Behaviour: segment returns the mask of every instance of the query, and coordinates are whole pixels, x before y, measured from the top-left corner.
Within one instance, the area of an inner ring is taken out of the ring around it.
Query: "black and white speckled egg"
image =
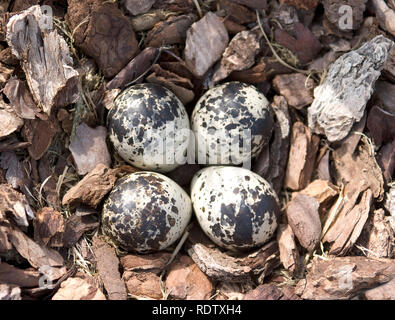
[[[114,241],[116,245],[128,251],[143,252],[161,250],[171,245],[181,236],[191,217],[192,213],[192,205],[189,195],[178,185],[172,180],[161,174],[153,172],[137,172],[128,175],[119,180],[111,192],[104,205],[102,215],[102,231]]]
[[[238,82],[228,82],[208,90],[199,100],[194,109],[191,120],[191,126],[197,141],[197,158],[205,160],[207,164],[232,164],[237,165],[256,157],[270,139],[273,127],[273,118],[268,101],[265,96],[254,87],[254,86]],[[245,134],[244,130],[250,131],[250,138]],[[243,149],[249,145],[250,149]]]
[[[110,140],[118,154],[126,161],[137,168],[162,172],[168,172],[176,168],[179,163],[185,162],[189,139],[189,135],[182,132],[190,128],[188,115],[182,103],[171,91],[157,84],[144,83],[132,86],[126,89],[115,99],[113,108],[109,111],[107,122]],[[166,145],[167,141],[174,141],[171,147]],[[164,141],[165,136],[168,140]]]
[[[191,197],[194,210],[202,230],[218,245],[224,248],[236,251],[256,247],[262,245],[272,237],[277,227],[277,221],[280,210],[276,193],[265,179],[247,169],[229,166],[212,166],[200,170],[194,177],[191,184]]]

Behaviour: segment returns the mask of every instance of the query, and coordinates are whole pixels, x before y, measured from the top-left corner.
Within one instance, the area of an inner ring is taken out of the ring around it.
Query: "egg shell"
[[[169,178],[161,174],[153,172],[137,172],[127,175],[119,180],[106,200],[102,211],[102,232],[107,235],[120,247],[128,251],[143,252],[161,250],[173,244],[183,233],[192,215],[192,204],[189,196],[182,188]]]
[[[248,249],[262,245],[272,237],[277,227],[278,216],[280,212],[277,195],[268,182],[258,175],[244,168],[228,166],[212,166],[200,170],[193,178],[191,184],[191,198],[195,214],[202,229],[212,241],[221,247],[235,251]]]
[[[270,139],[273,127],[273,117],[269,103],[265,96],[253,86],[239,82],[229,82],[210,89],[200,98],[195,107],[191,119],[191,126],[195,136],[196,142],[196,156],[201,164],[232,164],[237,165],[245,162],[257,156]],[[250,145],[250,149],[243,150],[242,139]],[[250,134],[249,139],[243,130],[249,130]]]
[[[188,147],[190,137],[189,132],[189,118],[185,108],[180,100],[169,90],[157,84],[144,83],[132,86],[126,89],[115,99],[113,108],[108,112],[107,125],[109,132],[109,138],[115,149],[122,158],[130,164],[140,169],[162,172],[169,172],[186,161],[186,151]],[[165,144],[174,142],[174,146]]]

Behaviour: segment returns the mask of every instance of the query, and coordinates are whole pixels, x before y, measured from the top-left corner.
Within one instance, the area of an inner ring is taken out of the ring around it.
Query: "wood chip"
[[[259,44],[260,37],[255,32],[249,31],[242,31],[233,37],[225,51],[222,56],[219,68],[213,75],[213,82],[216,83],[226,78],[231,72],[245,70],[253,66],[255,62],[255,57],[258,53],[260,49],[260,42]]]
[[[313,102],[313,90],[315,86],[314,81],[310,78],[308,79],[305,75],[298,73],[293,73],[295,74],[278,75],[274,77],[273,82],[273,86],[275,90],[285,97],[289,105],[299,110]]]
[[[35,160],[39,160],[46,152],[52,143],[52,141],[59,129],[57,121],[54,117],[49,118],[51,119],[45,120],[39,119],[29,120],[25,120],[25,124],[22,131],[22,135],[26,141],[30,143],[30,145],[28,148],[29,155]]]
[[[315,98],[312,104],[308,109],[308,122],[311,129],[316,133],[325,134],[329,141],[331,142],[340,140],[347,136],[354,123],[360,121],[364,114],[366,104],[372,93],[374,84],[379,76],[393,42],[382,36],[378,36],[366,43],[358,49],[345,54],[339,58],[330,67],[327,75],[322,85],[315,88],[314,93]],[[365,77],[359,77],[360,74],[370,75]],[[356,92],[361,93],[356,95]]]
[[[64,247],[69,248],[75,245],[84,233],[95,229],[99,226],[99,222],[96,216],[97,212],[93,210],[82,208],[77,208],[76,213],[66,220],[65,225],[65,229],[63,237],[63,243]]]
[[[274,96],[271,106],[276,118],[274,128],[273,139],[269,147],[267,154],[268,161],[267,168],[261,167],[265,162],[265,155],[263,150],[254,163],[253,171],[264,177],[268,181],[270,182],[276,192],[279,193],[283,187],[288,158],[291,126],[291,119],[288,110],[288,105],[286,99],[282,96]]]
[[[246,24],[251,23],[256,21],[256,16],[254,12],[248,8],[240,4],[235,1],[227,0],[219,0],[218,5],[220,10],[224,10],[226,15],[227,16],[234,21],[239,24]]]
[[[156,274],[151,272],[144,272],[125,271],[122,277],[123,281],[125,281],[128,292],[135,297],[143,298],[148,299],[156,299],[158,300],[163,299],[163,295],[161,289],[160,277]]]
[[[194,228],[192,228],[190,236],[188,239],[187,250],[189,255],[199,267],[209,278],[213,280],[235,282],[240,282],[251,281],[251,277],[256,277],[262,280],[272,272],[274,268],[278,266],[280,262],[279,259],[278,246],[276,241],[270,242],[254,252],[239,258],[233,257],[222,252],[216,247],[210,245],[202,231]]]
[[[367,222],[361,234],[356,243],[359,247],[368,258],[390,258],[393,251],[392,245],[394,240],[394,234],[389,222],[386,218],[385,214],[383,209],[378,209],[373,212],[369,217]]]
[[[370,135],[374,142],[376,146],[380,147],[382,145],[392,141],[395,137],[395,129],[393,125],[395,121],[395,113],[393,114],[390,113],[376,105],[374,105],[371,109],[368,115],[367,120],[367,127],[369,130]]]
[[[19,287],[11,286],[4,284],[0,284],[0,300],[21,300],[21,290]]]
[[[63,247],[63,236],[65,229],[65,225],[63,217],[61,213],[49,207],[44,207],[37,211],[36,218],[34,222],[34,240],[39,244],[44,246],[57,247]]]
[[[18,79],[10,79],[7,83],[4,89],[4,93],[10,101],[10,104],[15,112],[18,116],[24,119],[34,119],[36,115],[41,111],[36,105],[30,92],[25,82]]]
[[[339,188],[333,184],[326,180],[317,179],[312,182],[304,189],[296,194],[301,194],[313,197],[317,200],[320,206],[324,206],[329,203],[337,196],[339,192]],[[295,192],[292,197],[296,196]]]
[[[340,22],[344,21],[344,11],[341,10],[341,7],[345,4],[344,1],[338,0],[323,0],[323,3],[325,11],[325,15],[331,23],[339,29],[347,29],[347,23],[343,27]],[[352,1],[348,1],[347,4],[350,8],[351,6],[352,21],[349,22],[350,26],[349,30],[357,30],[361,25],[363,21],[363,16],[366,6],[367,0],[354,0]]]
[[[132,15],[139,15],[147,12],[152,6],[155,2],[157,0],[125,0],[124,5],[125,9]]]
[[[34,213],[31,208],[25,196],[22,194],[14,190],[10,185],[6,184],[0,184],[0,222],[7,221],[8,214],[9,216],[10,214],[15,221],[18,226],[28,227],[28,219],[34,219]]]
[[[153,72],[146,79],[147,82],[154,83],[161,85],[167,88],[175,94],[179,98],[181,102],[185,105],[190,102],[195,98],[195,93],[190,89],[193,89],[193,85],[189,79],[183,78],[174,73],[163,69],[157,64],[152,67]]]
[[[229,75],[228,79],[231,81],[236,81],[248,83],[253,84],[257,84],[261,83],[267,79],[268,73],[267,66],[265,62],[265,58],[261,57],[253,67],[249,69],[241,71],[234,71]]]
[[[372,0],[372,4],[376,14],[377,19],[379,22],[381,27],[388,32],[395,36],[395,11],[387,6],[386,2],[382,0]]]
[[[286,211],[288,222],[298,240],[302,247],[303,247],[310,252],[314,250],[320,239],[321,233],[321,223],[318,210],[319,206],[319,202],[314,198],[306,195],[298,194],[289,204]]]
[[[395,278],[393,278],[393,279],[386,283],[382,285],[372,289],[366,291],[364,294],[365,299],[370,300],[395,300]]]
[[[70,278],[63,282],[62,281],[61,287],[52,298],[52,300],[106,300],[106,298],[102,292],[97,288],[89,284],[86,280],[79,278]]]
[[[80,47],[83,52],[94,59],[105,77],[110,78],[116,75],[139,51],[138,43],[134,32],[128,18],[124,16],[118,6],[116,2],[104,2],[100,0],[88,0],[82,2],[78,0],[69,0],[66,18],[70,30],[74,30],[73,35],[76,46]]]
[[[246,6],[251,8],[252,9],[263,10],[267,10],[268,7],[267,0],[229,0]]]
[[[3,138],[20,129],[24,123],[22,119],[13,112],[12,109],[1,100],[0,101],[0,123],[2,124],[0,128],[0,138]]]
[[[382,71],[383,75],[393,83],[395,83],[395,46],[392,46],[391,50],[390,51],[389,56],[384,66]]]
[[[188,13],[189,13],[195,9],[195,5],[193,1],[194,0],[156,0],[153,6],[153,8],[158,9],[163,9],[167,10],[171,12]]]
[[[77,167],[78,175],[84,175],[93,170],[100,162],[108,167],[111,165],[111,159],[106,142],[107,132],[106,127],[99,126],[94,129],[83,123],[76,128],[76,133],[73,140],[71,142],[69,148],[73,156],[74,161]]]
[[[68,190],[63,198],[62,203],[64,205],[68,205],[74,207],[78,205],[83,204],[96,208],[100,203],[106,194],[111,191],[114,185],[117,178],[116,174],[118,170],[108,168],[105,164],[100,163],[79,182],[75,186]]]
[[[193,261],[189,256],[182,255],[171,264],[168,275],[165,282],[166,290],[169,292],[170,296],[176,299],[189,300],[207,300],[211,297],[213,290],[213,286],[211,282]]]
[[[310,182],[315,165],[316,154],[318,150],[319,138],[311,133],[309,129],[301,122],[298,121],[293,124],[290,146],[291,145],[289,153],[288,164],[285,177],[285,187],[295,190],[299,190],[305,188],[308,184]]]
[[[329,251],[330,254],[339,255],[346,255],[351,249],[359,237],[366,222],[367,221],[373,200],[372,190],[368,189],[364,192],[360,184],[356,186],[350,186],[346,187],[346,197],[349,198],[345,205],[339,213],[336,220],[322,239],[322,242],[326,242],[331,245]]]
[[[269,284],[264,284],[260,285],[254,289],[246,293],[243,300],[302,300],[289,290],[284,288],[288,287],[279,287],[271,283],[267,283]]]
[[[41,277],[40,272],[35,270],[25,270],[17,268],[14,266],[4,262],[0,262],[0,283],[4,284],[13,285],[24,288],[29,287],[36,287],[39,285],[39,281]]]
[[[38,170],[43,193],[45,195],[45,199],[48,205],[54,208],[59,209],[60,205],[58,194],[56,189],[57,185],[57,179],[51,167],[50,160],[48,153],[46,153],[39,161]]]
[[[282,264],[283,264],[284,268],[288,270],[292,275],[296,274],[300,269],[299,252],[294,238],[294,234],[290,225],[280,224],[278,228],[277,235],[277,240],[279,248],[280,258]]]
[[[220,59],[227,46],[229,41],[229,37],[225,27],[218,17],[213,12],[209,12],[202,18],[191,26],[187,33],[186,44],[184,53],[185,55],[185,61],[190,71],[194,73],[195,76],[199,77],[203,77],[204,75],[215,62]]]
[[[157,23],[154,28],[149,31],[146,37],[145,46],[148,47],[158,47],[162,46],[180,44],[185,42],[187,31],[193,23],[197,20],[197,16],[194,14],[187,14],[189,15],[173,16],[164,21]]]
[[[364,290],[373,288],[383,283],[387,282],[393,278],[395,273],[395,260],[391,259],[371,259],[364,257],[354,256],[348,257],[340,257],[323,260],[316,257],[313,259],[311,268],[307,274],[306,280],[302,280],[298,285],[298,292],[303,299],[316,300],[341,299],[341,300],[353,298]]]
[[[6,173],[5,177],[8,183],[15,189],[19,189],[24,191],[25,175],[23,171],[22,166],[17,156],[14,151],[5,151],[0,154],[0,167],[4,169]]]
[[[73,62],[66,42],[58,33],[56,29],[50,28],[44,23],[46,17],[42,14],[40,6],[33,6],[21,13],[12,17],[7,25],[7,41],[12,50],[13,54],[22,61],[22,67],[25,72],[27,81],[35,100],[46,114],[50,114],[53,106],[65,106],[76,102],[78,98],[78,74],[73,68]]]
[[[22,257],[24,257],[30,264],[32,266],[37,269],[46,276],[49,281],[53,281],[61,277],[66,274],[66,269],[67,268],[63,267],[64,261],[61,255],[56,251],[40,245],[35,242],[26,235],[21,231],[17,229],[13,229],[9,236],[10,241],[12,244]]]
[[[115,253],[115,250],[103,241],[97,237],[93,237],[93,251],[94,251],[97,269],[103,282],[105,288],[107,292],[109,300],[126,300],[127,294],[125,284],[122,280],[119,271],[119,261]]]
[[[141,255],[129,254],[120,258],[121,265],[125,271],[133,271],[138,272],[142,271],[147,272],[152,272],[157,274],[161,273],[167,264],[171,257],[171,254],[166,252],[156,252],[158,253],[147,254]]]
[[[390,82],[384,81],[377,81],[375,87],[375,92],[379,98],[382,103],[382,109],[383,109],[392,115],[395,115],[395,84],[391,84]],[[395,45],[394,45],[392,50],[395,51]],[[390,58],[388,58],[387,63],[389,59],[390,61]]]
[[[318,54],[321,51],[322,47],[319,41],[317,40],[312,32],[300,22],[293,23],[293,33],[295,37],[285,30],[278,28],[275,31],[275,41],[286,48],[290,50],[298,57],[299,63],[303,65],[313,60]]]
[[[317,6],[319,2],[318,0],[281,0],[280,3],[285,3],[293,6],[299,9],[310,10],[315,9]]]
[[[391,182],[395,176],[395,138],[392,142],[385,145],[381,148],[378,157],[378,163],[381,169],[382,169],[384,180],[385,180],[387,184]]]
[[[352,132],[349,137],[342,142],[341,146],[332,153],[335,167],[336,169],[336,174],[337,184],[346,183],[356,186],[361,184],[365,188],[370,188],[373,193],[374,198],[377,198],[380,202],[383,197],[384,190],[383,189],[384,183],[381,169],[380,169],[372,152],[371,146],[366,139],[363,137],[356,153],[347,151],[348,148],[355,149],[352,145],[356,146],[355,142],[351,142],[351,147],[347,147],[349,141],[355,137],[359,138],[355,141],[358,143],[358,139],[362,136]]]

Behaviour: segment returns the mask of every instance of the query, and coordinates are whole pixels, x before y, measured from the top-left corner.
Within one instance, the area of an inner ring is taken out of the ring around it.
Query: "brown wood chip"
[[[125,284],[120,275],[119,270],[119,260],[115,253],[114,249],[102,240],[97,237],[93,237],[93,251],[94,251],[97,269],[103,282],[105,288],[107,292],[109,300],[127,300],[127,294]]]

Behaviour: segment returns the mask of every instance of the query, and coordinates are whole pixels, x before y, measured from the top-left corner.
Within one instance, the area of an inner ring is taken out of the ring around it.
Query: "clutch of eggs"
[[[143,83],[126,88],[115,100],[113,108],[108,112],[107,123],[110,140],[118,154],[128,163],[140,169],[162,172],[168,172],[176,168],[179,163],[185,163],[190,136],[189,131],[189,119],[185,108],[180,100],[169,90],[157,84]]]
[[[117,246],[129,251],[144,252],[161,250],[173,244],[183,233],[192,215],[192,207],[189,195],[175,182],[162,174],[151,172],[142,171],[127,175],[119,180],[106,200],[102,212],[102,230]]]
[[[239,82],[229,82],[218,86],[209,90],[200,98],[195,107],[191,119],[191,125],[196,141],[196,157],[199,161],[199,164],[229,164],[238,165],[250,160],[259,154],[263,147],[267,144],[270,139],[273,127],[273,118],[268,101],[264,95],[253,86]]]
[[[203,169],[196,173],[191,183],[191,198],[195,214],[202,229],[212,241],[221,247],[232,250],[239,251],[245,249],[249,249],[263,245],[273,236],[278,224],[278,215],[280,211],[277,196],[275,192],[267,181],[258,175],[244,168],[228,166],[212,166]]]

